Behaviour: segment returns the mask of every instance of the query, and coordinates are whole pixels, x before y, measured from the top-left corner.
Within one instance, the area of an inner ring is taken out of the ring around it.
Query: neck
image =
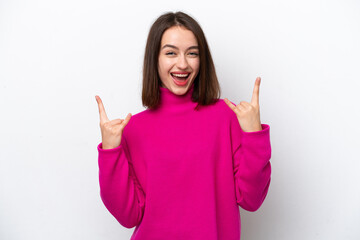
[[[159,108],[164,108],[168,109],[169,108],[173,109],[187,107],[191,107],[195,108],[197,102],[192,102],[191,97],[192,99],[192,94],[194,90],[194,84],[191,85],[191,86],[185,94],[181,95],[177,95],[172,92],[168,89],[164,87],[159,86],[160,92],[160,101]]]

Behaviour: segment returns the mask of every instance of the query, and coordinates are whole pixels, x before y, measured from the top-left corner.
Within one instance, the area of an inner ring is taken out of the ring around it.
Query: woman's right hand
[[[110,149],[118,147],[120,145],[122,136],[123,130],[128,123],[132,115],[130,113],[126,116],[125,120],[123,119],[115,119],[110,121],[107,116],[103,105],[102,101],[99,96],[95,96],[98,105],[100,117],[100,124],[102,139],[102,149]]]

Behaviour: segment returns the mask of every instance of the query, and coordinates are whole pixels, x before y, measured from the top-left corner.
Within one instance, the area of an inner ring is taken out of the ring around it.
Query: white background
[[[143,53],[149,28],[155,19],[164,12],[181,10],[193,16],[201,25],[209,43],[222,89],[221,98],[228,97],[232,102],[250,101],[254,82],[257,76],[262,76],[260,91],[261,121],[270,125],[272,149],[272,180],[267,199],[257,212],[252,213],[241,210],[242,222],[242,240],[263,239],[277,240],[332,239],[360,239],[360,218],[359,129],[360,7],[359,1],[278,0],[274,1],[180,1],[105,1],[73,0],[51,1],[0,0],[0,219],[0,239],[11,240],[85,239],[89,240],[106,239],[110,240],[129,239],[134,229],[127,229],[118,224],[101,202],[98,183],[97,146],[101,139],[98,110],[94,95],[101,96],[110,119],[123,118],[130,112],[134,114],[144,110],[141,101],[141,81]]]

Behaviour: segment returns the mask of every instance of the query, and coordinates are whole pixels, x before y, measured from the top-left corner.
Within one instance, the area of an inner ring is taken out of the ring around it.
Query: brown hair
[[[198,74],[194,80],[194,90],[192,96],[192,102],[198,102],[196,109],[198,109],[199,105],[208,105],[214,103],[220,97],[221,89],[216,74],[215,68],[207,42],[204,34],[199,24],[190,16],[182,12],[167,12],[159,17],[153,24],[150,29],[147,40],[145,51],[143,67],[142,101],[144,107],[152,109],[156,108],[158,106],[160,99],[160,91],[161,81],[158,72],[158,61],[161,44],[162,34],[169,28],[173,26],[181,26],[193,32],[197,40],[199,47],[200,66]]]

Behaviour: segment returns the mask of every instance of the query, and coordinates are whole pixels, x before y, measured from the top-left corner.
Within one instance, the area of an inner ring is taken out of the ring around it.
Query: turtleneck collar
[[[197,102],[192,102],[192,94],[194,90],[194,84],[191,85],[191,86],[185,94],[181,95],[177,95],[172,92],[168,89],[164,87],[159,86],[160,92],[160,100],[159,107],[162,108],[169,108],[169,107],[173,109],[179,107],[181,108],[187,106],[196,108],[195,107],[197,104]]]

